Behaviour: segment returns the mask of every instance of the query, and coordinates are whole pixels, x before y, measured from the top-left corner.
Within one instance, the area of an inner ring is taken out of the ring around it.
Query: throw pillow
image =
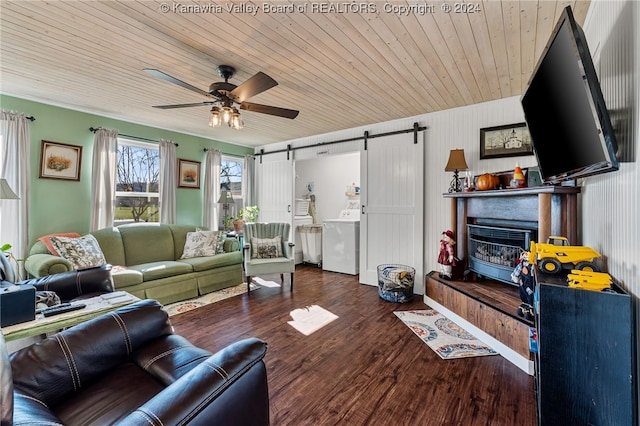
[[[60,237],[79,238],[81,235],[78,233],[72,232],[67,233],[59,233],[49,234],[38,238],[38,242],[40,240],[53,255],[60,256],[60,255],[52,244],[50,238],[54,236],[56,237]]]
[[[263,238],[251,238],[251,242],[252,258],[261,259],[270,258],[283,257],[282,246],[282,240],[280,235],[276,237],[271,239]]]
[[[51,236],[50,241],[56,252],[62,257],[68,260],[73,264],[75,269],[80,269],[98,266],[106,264],[106,260],[102,251],[97,241],[93,235],[88,234],[81,237],[76,238],[57,236]]]
[[[226,233],[222,231],[201,231],[199,230],[194,232],[188,232],[186,238],[185,244],[181,258],[184,259],[198,257],[211,256],[224,252],[223,246]]]

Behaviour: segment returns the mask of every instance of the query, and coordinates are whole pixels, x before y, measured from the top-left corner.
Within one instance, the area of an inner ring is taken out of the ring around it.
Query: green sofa
[[[196,226],[137,223],[98,230],[90,233],[97,240],[107,262],[113,265],[112,273],[115,289],[126,291],[142,299],[147,298],[155,299],[164,304],[184,300],[242,283],[242,254],[239,243],[234,237],[224,240],[224,253],[211,256],[181,259],[188,232],[196,231]],[[64,258],[52,255],[43,242],[37,241],[32,247],[29,255],[25,262],[25,268],[31,276],[38,277],[74,270],[73,264]]]

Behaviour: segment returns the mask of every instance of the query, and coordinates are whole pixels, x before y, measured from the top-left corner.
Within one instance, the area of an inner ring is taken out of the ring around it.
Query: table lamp
[[[463,149],[455,149],[450,151],[449,158],[447,163],[445,167],[445,171],[454,171],[454,176],[452,180],[448,191],[449,193],[456,192],[461,192],[461,189],[459,179],[458,172],[462,170],[467,170],[468,168],[465,158]]]
[[[229,205],[231,204],[235,204],[235,201],[232,196],[231,191],[221,191],[221,194],[217,203],[223,205],[224,214],[223,218],[224,218],[228,217]]]

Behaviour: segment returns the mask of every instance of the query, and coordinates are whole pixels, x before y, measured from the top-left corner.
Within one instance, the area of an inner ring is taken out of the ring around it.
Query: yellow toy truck
[[[570,274],[567,277],[568,286],[572,288],[577,288],[597,291],[601,291],[607,289],[611,289],[612,279],[610,275],[606,273],[577,270],[572,270]]]
[[[592,272],[600,272],[599,267],[594,263],[594,259],[602,256],[598,252],[587,246],[572,246],[565,237],[557,236],[549,236],[546,243],[536,243],[531,240],[529,259],[529,264],[536,264],[543,273],[554,274],[558,273],[563,269],[573,269]]]

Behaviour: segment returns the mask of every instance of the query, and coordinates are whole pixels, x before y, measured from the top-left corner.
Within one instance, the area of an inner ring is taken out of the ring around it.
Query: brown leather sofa
[[[3,365],[2,378],[2,426],[34,424],[63,425],[265,425],[269,424],[269,403],[266,370],[263,359],[267,344],[255,338],[239,341],[214,354],[192,345],[184,338],[173,333],[167,314],[156,300],[143,300],[55,334],[40,342],[11,354],[9,358],[11,368],[6,371],[6,349],[2,340],[0,359]]]

